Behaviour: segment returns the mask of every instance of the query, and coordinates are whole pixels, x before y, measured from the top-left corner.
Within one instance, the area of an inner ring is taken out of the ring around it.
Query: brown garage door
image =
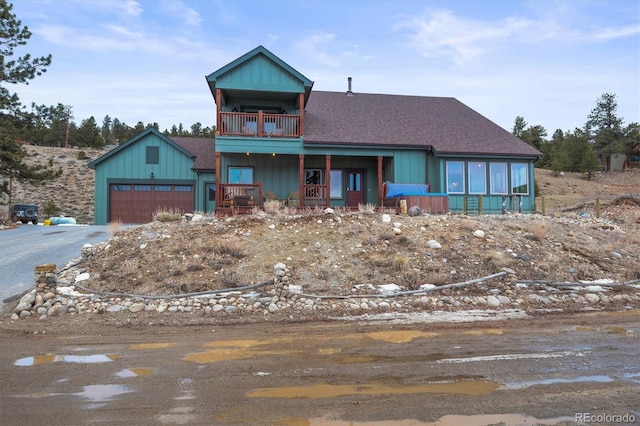
[[[147,223],[153,221],[153,214],[159,210],[176,211],[183,213],[193,211],[194,201],[193,185],[159,185],[137,184],[110,184],[110,202],[109,221],[120,221],[124,223]]]

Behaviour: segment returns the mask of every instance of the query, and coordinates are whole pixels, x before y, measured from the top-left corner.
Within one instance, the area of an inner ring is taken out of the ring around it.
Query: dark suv
[[[20,221],[24,224],[31,222],[35,225],[38,224],[38,206],[34,205],[24,204],[16,204],[11,206],[11,221],[15,222]]]

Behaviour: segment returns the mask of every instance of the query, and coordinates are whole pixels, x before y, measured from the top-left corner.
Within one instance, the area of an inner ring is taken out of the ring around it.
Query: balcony
[[[228,112],[220,112],[221,123],[220,123],[218,135],[223,136],[264,137],[293,138],[299,138],[300,116],[296,115],[280,114],[267,114],[260,111],[256,113]]]

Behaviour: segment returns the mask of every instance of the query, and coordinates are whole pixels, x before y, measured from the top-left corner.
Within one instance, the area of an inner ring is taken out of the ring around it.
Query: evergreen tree
[[[46,165],[30,165],[26,163],[27,151],[16,142],[18,131],[27,127],[27,123],[18,96],[11,93],[4,84],[27,84],[32,79],[42,74],[51,63],[51,56],[32,58],[30,53],[13,60],[14,50],[20,46],[25,46],[32,34],[12,12],[12,6],[4,0],[0,0],[0,198],[8,197],[7,204],[11,204],[11,189],[14,180],[35,184],[59,176],[62,171],[54,171]]]

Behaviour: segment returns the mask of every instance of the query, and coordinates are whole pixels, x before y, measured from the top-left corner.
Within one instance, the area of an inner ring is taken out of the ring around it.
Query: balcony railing
[[[329,202],[328,196],[327,185],[313,184],[304,184],[304,200],[303,202],[305,206],[329,206]]]
[[[221,122],[219,128],[219,135],[254,137],[270,137],[293,138],[299,137],[299,128],[300,118],[298,115],[278,114],[267,114],[260,111],[256,113],[226,112],[220,112]]]

